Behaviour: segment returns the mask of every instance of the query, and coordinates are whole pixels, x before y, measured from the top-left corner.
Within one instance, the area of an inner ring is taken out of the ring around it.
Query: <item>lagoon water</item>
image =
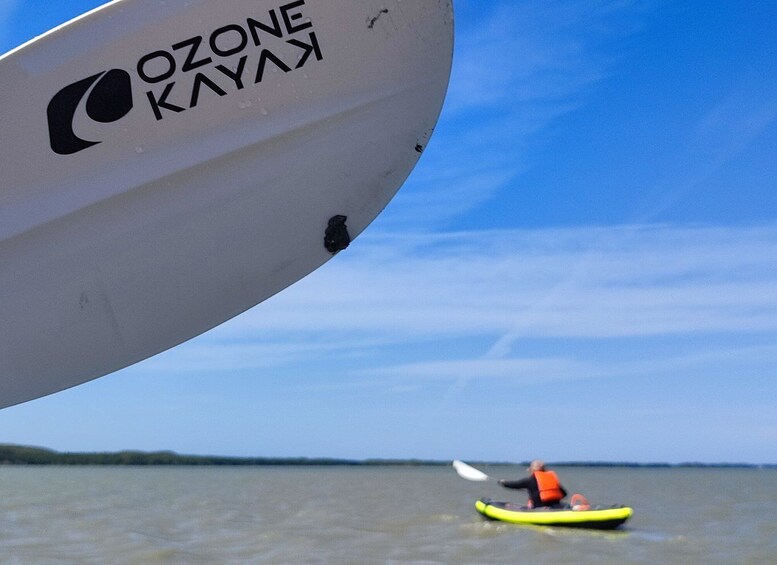
[[[592,503],[622,503],[635,507],[635,515],[622,531],[604,532],[524,527],[485,521],[474,511],[473,502],[481,496],[522,501],[522,493],[504,490],[493,483],[467,483],[447,467],[0,467],[0,563],[112,563],[125,564],[296,563],[563,564],[777,564],[777,469],[614,468],[560,468],[559,473],[568,490],[585,494]],[[504,478],[522,476],[521,468],[485,467],[489,474]]]

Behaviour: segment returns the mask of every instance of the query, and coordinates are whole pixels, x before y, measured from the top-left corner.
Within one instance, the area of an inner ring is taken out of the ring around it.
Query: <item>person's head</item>
[[[533,460],[530,464],[528,470],[529,473],[532,473],[545,470],[545,465],[543,461],[539,460]]]

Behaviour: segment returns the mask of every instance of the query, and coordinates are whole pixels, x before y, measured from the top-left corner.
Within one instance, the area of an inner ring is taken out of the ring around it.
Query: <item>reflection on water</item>
[[[777,527],[773,518],[777,500],[777,469],[558,469],[568,490],[583,493],[594,504],[627,504],[635,508],[635,514],[622,531],[609,532],[518,526],[483,520],[474,510],[475,499],[484,496],[506,500],[522,495],[488,483],[473,483],[462,480],[449,468],[318,467],[190,468],[110,468],[0,467],[0,554],[3,562],[34,563],[500,563],[523,561],[542,564],[573,563],[683,563],[758,564],[773,563],[777,552]],[[509,477],[520,476],[522,469],[492,467],[488,475]]]

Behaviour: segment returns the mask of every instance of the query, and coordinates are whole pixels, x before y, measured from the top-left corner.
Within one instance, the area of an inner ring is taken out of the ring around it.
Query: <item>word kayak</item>
[[[571,508],[530,508],[513,504],[508,502],[497,502],[485,498],[477,501],[475,506],[477,511],[487,518],[515,524],[570,527],[600,529],[613,529],[617,528],[627,521],[633,514],[633,509],[625,506],[597,506],[579,510]]]
[[[0,57],[0,363],[0,409],[89,381],[169,349],[247,310],[312,272],[350,244],[380,213],[407,178],[428,145],[442,107],[450,75],[453,44],[452,0],[230,0],[225,2],[181,0],[114,0]]]

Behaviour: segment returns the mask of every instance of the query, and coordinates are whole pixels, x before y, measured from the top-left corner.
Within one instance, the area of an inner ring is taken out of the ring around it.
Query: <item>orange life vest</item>
[[[558,478],[554,471],[537,471],[533,474],[537,482],[541,501],[545,503],[554,503],[559,501],[565,497]]]

